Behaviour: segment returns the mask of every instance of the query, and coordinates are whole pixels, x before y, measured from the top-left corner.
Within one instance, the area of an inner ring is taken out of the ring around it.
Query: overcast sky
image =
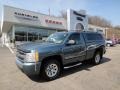
[[[75,10],[79,10],[82,9],[86,10],[89,15],[94,15],[94,16],[96,15],[101,16],[111,21],[113,25],[120,25],[120,0],[0,0],[0,15],[1,17],[1,13],[3,5],[8,5],[20,8],[29,10],[34,11],[40,12],[43,13],[48,14],[49,7],[51,10],[51,14],[56,15],[54,16],[60,15],[60,11],[62,10],[66,10],[70,8]]]

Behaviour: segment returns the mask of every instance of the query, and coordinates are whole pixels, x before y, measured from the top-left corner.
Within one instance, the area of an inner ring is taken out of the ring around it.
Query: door
[[[66,42],[65,48],[64,46],[63,50],[65,62],[66,64],[74,62],[82,61],[85,57],[85,46],[84,41],[82,41],[81,35],[78,33],[73,33],[75,34],[71,34]],[[75,42],[75,44],[69,45],[66,44],[69,42],[69,40],[74,40]]]

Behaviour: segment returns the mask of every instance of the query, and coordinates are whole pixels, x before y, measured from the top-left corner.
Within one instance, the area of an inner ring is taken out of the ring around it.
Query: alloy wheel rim
[[[107,44],[108,47],[110,47],[110,44]]]
[[[98,53],[95,58],[95,62],[98,63],[100,62],[100,55]]]
[[[48,77],[52,77],[56,76],[56,75],[58,71],[58,66],[55,64],[51,64],[47,66],[49,67],[46,68],[46,73]]]

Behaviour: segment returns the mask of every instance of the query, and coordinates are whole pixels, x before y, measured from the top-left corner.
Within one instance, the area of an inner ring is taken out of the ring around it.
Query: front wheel
[[[53,80],[59,77],[60,73],[60,63],[56,60],[49,60],[45,62],[43,66],[42,73],[43,77],[48,80]]]

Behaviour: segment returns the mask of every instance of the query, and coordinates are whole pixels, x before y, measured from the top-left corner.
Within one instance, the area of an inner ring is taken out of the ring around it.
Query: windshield
[[[63,43],[68,34],[66,33],[55,33],[51,35],[47,38],[46,42],[47,40],[47,42],[58,43]]]

